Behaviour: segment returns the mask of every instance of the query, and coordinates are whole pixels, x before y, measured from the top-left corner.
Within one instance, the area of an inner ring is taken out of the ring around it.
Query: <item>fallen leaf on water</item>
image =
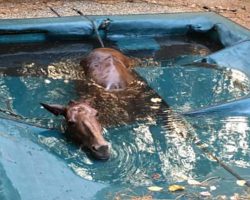
[[[211,193],[207,191],[202,191],[204,192],[200,192],[200,195],[206,197],[212,196],[211,195]]]
[[[158,192],[164,189],[161,187],[155,186],[152,186],[148,187],[148,189],[149,191]]]
[[[187,181],[189,185],[201,185],[201,182],[197,181],[193,179],[190,179]]]
[[[216,197],[216,199],[221,200],[228,200],[227,196],[225,195],[220,195]]]
[[[244,180],[237,180],[236,183],[240,186],[244,186],[246,183],[246,181]]]
[[[185,190],[185,187],[180,185],[172,185],[168,187],[168,190],[171,192],[180,191]]]
[[[213,191],[217,189],[215,186],[210,186],[210,191]]]
[[[48,79],[46,79],[43,81],[47,84],[51,83],[52,82]]]
[[[216,160],[214,156],[210,154],[207,154],[208,159],[210,159],[212,161],[216,162]]]
[[[151,102],[156,103],[158,103],[162,101],[160,98],[151,98]]]
[[[240,195],[238,193],[234,193],[234,195],[230,197],[230,200],[239,200],[240,199]]]
[[[142,196],[136,197],[136,196],[131,198],[131,200],[153,200],[153,197],[149,195],[145,195],[147,196]]]
[[[150,106],[151,109],[159,109],[161,107],[157,106]]]

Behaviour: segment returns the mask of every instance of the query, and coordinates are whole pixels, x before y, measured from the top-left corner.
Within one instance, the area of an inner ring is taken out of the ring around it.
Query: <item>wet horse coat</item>
[[[80,145],[85,148],[89,149],[92,155],[97,159],[104,160],[108,159],[110,155],[108,142],[104,139],[103,134],[102,127],[98,120],[97,113],[98,115],[98,111],[91,107],[89,102],[85,100],[79,101],[70,101],[67,106],[64,106],[56,104],[48,104],[40,103],[43,107],[52,113],[56,115],[63,115],[65,119],[67,124],[66,135],[76,143]]]
[[[97,48],[90,52],[80,63],[84,70],[87,77],[92,79],[94,82],[103,87],[108,91],[119,90],[123,90],[127,88],[129,84],[133,82],[134,78],[129,68],[133,65],[133,60],[124,55],[120,52],[114,49],[108,48]]]

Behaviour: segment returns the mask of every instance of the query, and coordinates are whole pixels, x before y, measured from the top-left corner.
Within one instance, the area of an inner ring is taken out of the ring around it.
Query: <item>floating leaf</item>
[[[185,187],[180,185],[172,185],[168,187],[168,190],[171,192],[180,191],[185,190]]]
[[[189,185],[201,185],[201,182],[197,181],[193,179],[190,179],[187,181]]]
[[[133,200],[153,200],[153,197],[151,195],[147,195],[145,196],[134,196],[130,199]],[[122,200],[120,199],[122,198],[118,199],[116,200]]]
[[[210,186],[210,191],[213,191],[217,189],[215,186]]]
[[[48,79],[46,79],[43,81],[47,84],[51,83],[52,82]]]
[[[211,195],[211,193],[207,191],[202,191],[204,192],[200,192],[200,195],[206,197],[212,196]]]
[[[163,99],[157,98],[151,98],[151,102],[156,103],[160,103],[162,100]]]
[[[208,159],[210,159],[212,161],[216,162],[216,160],[214,156],[210,154],[207,154]]]
[[[219,197],[218,195],[216,199],[223,200],[228,200],[227,196],[225,195],[219,195]]]
[[[240,186],[244,186],[246,183],[246,181],[244,180],[237,180],[236,183]]]
[[[157,106],[150,106],[151,109],[159,109],[161,107]]]
[[[240,195],[238,193],[234,193],[234,195],[230,197],[230,200],[239,200],[240,199]]]
[[[152,186],[148,187],[148,189],[149,191],[158,192],[164,189],[161,187],[155,186]]]

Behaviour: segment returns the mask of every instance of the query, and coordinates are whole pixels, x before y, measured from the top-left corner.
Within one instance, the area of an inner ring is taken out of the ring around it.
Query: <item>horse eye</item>
[[[79,112],[77,113],[81,112],[85,112],[85,109],[81,108],[80,107],[77,111]]]

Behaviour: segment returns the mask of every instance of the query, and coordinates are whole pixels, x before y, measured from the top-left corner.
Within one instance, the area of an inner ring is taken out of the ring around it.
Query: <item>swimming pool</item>
[[[112,145],[111,158],[106,163],[93,160],[83,151],[66,139],[63,134],[63,119],[52,116],[40,107],[39,102],[46,102],[66,104],[70,100],[83,96],[87,98],[95,96],[79,64],[80,59],[94,48],[99,47],[90,22],[83,17],[73,17],[41,19],[6,20],[0,22],[0,40],[1,44],[0,57],[0,107],[0,138],[0,172],[3,178],[0,182],[0,199],[132,199],[140,196],[163,199],[186,198],[202,198],[200,192],[209,191],[213,197],[221,195],[231,196],[235,193],[245,194],[248,188],[237,185],[236,178],[198,148],[189,135],[196,137],[219,159],[245,179],[249,181],[249,156],[250,152],[248,98],[250,88],[248,63],[250,32],[226,19],[213,13],[185,13],[181,14],[136,15],[128,16],[91,16],[99,26],[109,17],[109,25],[100,30],[106,46],[116,48],[128,55],[139,60],[138,66],[134,68],[139,82],[124,94],[120,94],[119,101],[104,98],[96,105],[103,113],[100,119],[105,128],[105,137]],[[187,188],[182,192],[172,193],[166,188],[174,184],[182,185]],[[207,185],[195,186],[189,183],[194,179],[201,182],[208,179]],[[164,189],[160,192],[148,191],[148,186],[158,186]]]

